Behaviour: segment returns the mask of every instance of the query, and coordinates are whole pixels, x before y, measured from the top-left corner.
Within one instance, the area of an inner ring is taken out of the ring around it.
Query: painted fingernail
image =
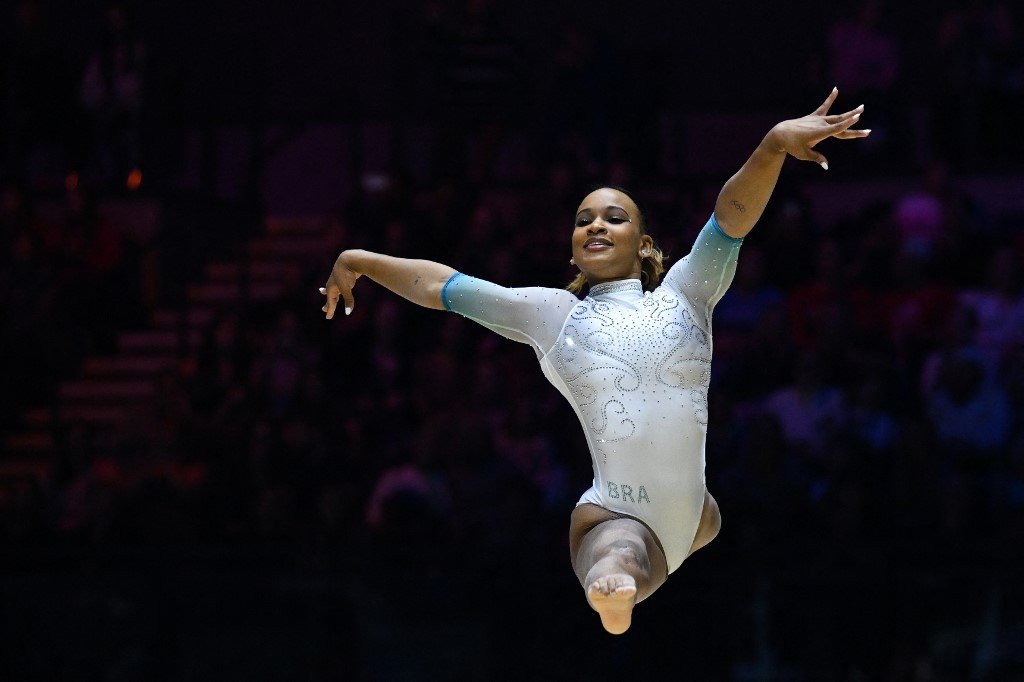
[[[324,288],[319,288],[319,292],[321,293],[325,293],[326,291],[326,289]]]
[[[352,311],[352,308],[350,307],[346,307],[345,309],[345,313],[346,315],[350,315]]]
[[[871,133],[871,129],[864,129],[863,132],[867,134]]]
[[[834,86],[833,88],[833,92],[836,92],[838,90],[837,86]]]
[[[861,114],[859,113],[858,113],[854,115],[853,114],[852,119],[859,119],[859,118]]]
[[[820,165],[827,171],[829,168],[827,161],[823,162],[820,162]]]

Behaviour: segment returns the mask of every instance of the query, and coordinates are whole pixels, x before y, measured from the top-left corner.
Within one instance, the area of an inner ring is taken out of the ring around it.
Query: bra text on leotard
[[[640,485],[636,491],[636,499],[634,499],[634,487],[625,483],[617,483],[608,481],[608,497],[639,504],[645,502],[650,503],[651,501],[645,486]]]

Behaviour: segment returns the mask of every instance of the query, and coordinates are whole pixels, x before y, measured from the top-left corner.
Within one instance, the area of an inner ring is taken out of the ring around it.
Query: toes
[[[636,592],[635,584],[625,576],[619,576],[615,578],[611,587],[611,592],[618,596],[628,596]]]
[[[589,586],[588,591],[592,597],[615,597],[626,598],[634,596],[637,592],[636,584],[627,576],[606,576],[596,580]]]

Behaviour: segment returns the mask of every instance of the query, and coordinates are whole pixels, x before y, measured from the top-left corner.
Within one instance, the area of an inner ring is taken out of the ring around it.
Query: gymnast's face
[[[641,234],[640,211],[628,195],[611,188],[601,188],[589,194],[580,205],[577,211],[572,239],[573,259],[591,286],[605,282],[631,278],[640,278],[642,258],[651,254],[654,242],[650,236]]]

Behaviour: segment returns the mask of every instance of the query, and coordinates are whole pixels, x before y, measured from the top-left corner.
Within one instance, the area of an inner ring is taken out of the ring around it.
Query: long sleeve
[[[697,313],[699,323],[705,331],[710,331],[712,310],[728,288],[734,276],[739,252],[743,239],[728,236],[718,224],[713,213],[698,235],[690,253],[671,267],[663,279],[663,284],[689,300]]]
[[[540,287],[509,288],[457,272],[448,281],[443,288],[441,297],[446,309],[460,314],[512,340],[532,345],[541,357],[553,346],[570,311],[579,301],[573,294],[565,290]]]

